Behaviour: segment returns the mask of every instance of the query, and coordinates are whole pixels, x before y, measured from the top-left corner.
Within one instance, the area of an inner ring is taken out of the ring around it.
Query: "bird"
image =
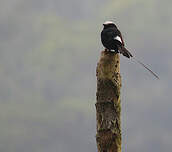
[[[107,21],[103,23],[104,28],[103,29],[101,33],[101,41],[104,47],[105,47],[105,51],[116,52],[114,53],[119,53],[128,58],[132,58],[136,60],[136,62],[143,66],[145,68],[158,79],[160,78],[149,68],[143,63],[136,58],[126,49],[122,35],[120,31],[117,27],[113,21]]]
[[[101,41],[103,45],[106,49],[107,50],[112,51],[110,50],[114,50],[116,53],[120,53],[122,54],[126,57],[129,58],[134,56],[125,48],[124,43],[121,32],[118,29],[114,22],[110,21],[105,21],[107,22],[103,23],[104,28],[103,29],[101,33]]]

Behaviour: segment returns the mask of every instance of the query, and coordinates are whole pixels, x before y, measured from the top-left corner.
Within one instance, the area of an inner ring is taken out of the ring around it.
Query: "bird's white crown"
[[[111,21],[107,21],[103,23],[103,25],[114,24],[115,24],[115,23]]]

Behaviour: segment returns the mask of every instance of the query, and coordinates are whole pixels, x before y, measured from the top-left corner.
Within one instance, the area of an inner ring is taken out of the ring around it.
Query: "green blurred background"
[[[122,94],[122,121],[123,151],[131,152],[135,151],[144,152],[171,152],[172,146],[172,124],[171,120],[172,112],[172,87],[171,83],[172,73],[171,51],[172,45],[171,41],[172,33],[172,0],[136,0],[89,0],[85,1],[79,0],[5,0],[0,0],[0,152],[96,152],[96,123],[95,110],[96,78],[95,73],[96,65],[103,47],[100,41],[100,34],[103,22],[111,19],[115,21],[122,33],[127,47],[137,58],[146,63],[159,75],[160,80],[156,80],[152,75],[139,65],[133,61],[121,56]]]

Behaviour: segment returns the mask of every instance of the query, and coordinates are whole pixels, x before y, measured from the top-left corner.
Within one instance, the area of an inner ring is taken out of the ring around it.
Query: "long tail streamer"
[[[135,61],[141,65],[146,69],[153,75],[158,79],[160,78],[151,70],[143,63],[134,57],[132,57]]]

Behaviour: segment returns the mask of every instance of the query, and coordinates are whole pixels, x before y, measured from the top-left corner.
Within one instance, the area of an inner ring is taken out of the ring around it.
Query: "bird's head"
[[[110,21],[107,21],[103,23],[103,25],[105,29],[110,27],[114,27],[117,28],[114,22]]]

